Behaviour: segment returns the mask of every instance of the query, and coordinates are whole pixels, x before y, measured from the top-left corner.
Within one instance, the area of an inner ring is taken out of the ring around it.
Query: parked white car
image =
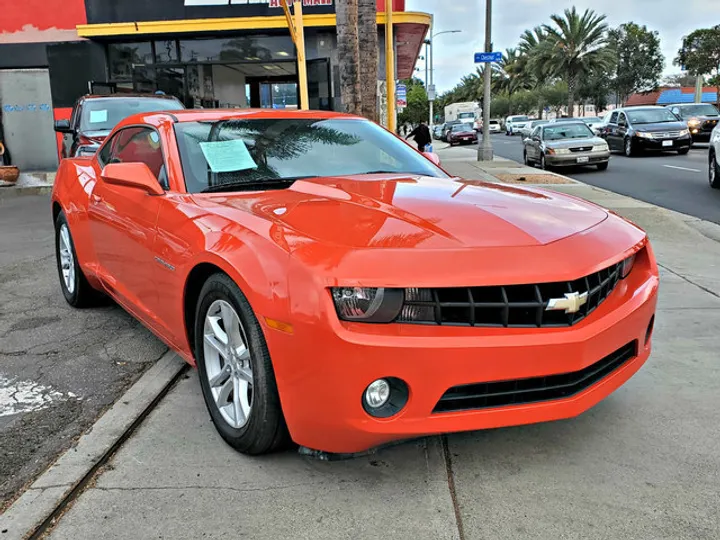
[[[527,124],[530,120],[527,115],[515,115],[511,116],[508,116],[505,121],[505,130],[506,136],[512,136],[520,132]]]
[[[720,124],[718,124],[712,132],[710,140],[708,176],[711,188],[720,189]]]
[[[489,131],[492,133],[497,133],[501,132],[501,125],[499,121],[497,120],[490,120],[489,123]]]

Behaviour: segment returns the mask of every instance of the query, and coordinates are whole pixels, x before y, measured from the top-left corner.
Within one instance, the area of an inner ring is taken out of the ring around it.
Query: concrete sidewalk
[[[717,339],[720,315],[720,227],[582,184],[553,185],[551,188],[592,200],[633,220],[649,232],[662,269],[662,281],[652,357],[643,369],[612,396],[579,418],[560,422],[439,437],[409,442],[362,458],[339,462],[319,462],[293,452],[253,459],[231,451],[216,434],[204,406],[195,374],[179,382],[93,483],[66,512],[48,538],[55,539],[235,538],[264,539],[350,539],[383,538],[419,540],[456,539],[720,539],[720,390],[720,366]],[[454,174],[472,167],[489,180],[494,164],[480,169],[468,159],[443,159],[443,166]],[[509,162],[502,167],[518,169]]]

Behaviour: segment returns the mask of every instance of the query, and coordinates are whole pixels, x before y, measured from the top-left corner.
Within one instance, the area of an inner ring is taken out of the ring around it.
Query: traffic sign
[[[436,98],[436,87],[434,84],[428,86],[428,91],[427,93],[429,102],[430,101],[434,101]]]
[[[398,98],[406,98],[407,96],[407,86],[403,84],[398,84],[396,88],[396,94]]]
[[[475,53],[475,63],[496,63],[502,60],[502,52],[484,52],[486,53],[480,52],[482,53]]]
[[[398,98],[397,101],[397,107],[399,108],[403,108],[407,107],[407,102],[405,98]]]

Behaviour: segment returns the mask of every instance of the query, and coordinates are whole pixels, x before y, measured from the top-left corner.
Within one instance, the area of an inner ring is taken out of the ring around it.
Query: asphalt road
[[[657,154],[648,154],[631,158],[614,153],[608,170],[601,172],[594,168],[559,169],[559,172],[583,182],[653,204],[720,224],[720,190],[711,189],[707,180],[708,158],[708,145],[697,145],[686,157],[671,153]],[[521,136],[509,137],[496,134],[493,138],[493,146],[496,155],[521,162],[523,146]]]
[[[111,304],[95,309],[74,311],[65,301],[59,289],[54,250],[54,235],[51,221],[49,196],[4,197],[0,192],[0,336],[0,512],[21,487],[43,470],[86,429],[157,359],[165,353],[166,347],[120,308]]]

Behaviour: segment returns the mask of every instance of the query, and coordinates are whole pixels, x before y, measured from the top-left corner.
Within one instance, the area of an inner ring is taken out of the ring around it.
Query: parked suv
[[[526,125],[530,121],[527,115],[517,115],[513,116],[508,116],[505,121],[505,128],[506,136],[512,136],[521,131]]]
[[[667,106],[677,117],[686,122],[691,134],[694,143],[699,142],[709,142],[713,131],[720,118],[717,108],[711,104],[703,103],[695,103],[691,104],[680,104]]]
[[[55,131],[64,134],[61,152],[61,158],[87,156],[94,155],[104,140],[118,123],[127,117],[139,113],[147,112],[179,110],[186,107],[177,99],[167,95],[145,94],[114,94],[112,95],[87,95],[80,98],[74,107],[70,120],[56,120],[55,125]]]
[[[602,131],[601,135],[607,142],[611,151],[623,152],[628,157],[634,156],[641,150],[675,151],[681,154],[688,154],[692,144],[692,138],[686,124],[678,119],[673,112],[662,106],[642,106],[640,107],[627,107],[613,110],[607,125]]]

